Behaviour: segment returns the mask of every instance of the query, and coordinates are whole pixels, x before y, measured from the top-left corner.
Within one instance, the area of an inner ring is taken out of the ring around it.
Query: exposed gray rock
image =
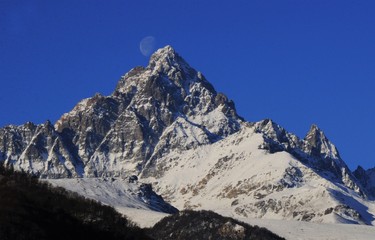
[[[332,178],[345,184],[349,188],[354,190],[364,196],[366,195],[364,189],[362,189],[359,183],[340,156],[337,149],[328,139],[323,132],[316,125],[312,125],[305,138],[301,140],[295,135],[288,132],[283,128],[271,120],[267,119],[254,124],[257,131],[263,133],[265,141],[259,148],[264,149],[272,153],[283,151],[289,152],[291,154],[307,166],[323,177],[331,179]]]
[[[358,166],[356,170],[353,173],[354,175],[365,189],[367,190],[367,192],[372,199],[374,199],[375,197],[375,168],[373,168],[366,170],[364,169],[360,166]]]
[[[139,188],[138,197],[144,202],[148,205],[150,206],[150,208],[156,211],[161,211],[167,213],[173,214],[178,212],[178,209],[175,208],[169,204],[165,202],[161,196],[156,194],[153,190],[151,184],[141,184]]]
[[[12,164],[15,170],[22,170],[44,177],[77,177],[82,176],[82,165],[73,158],[69,150],[60,135],[55,130],[52,124],[48,120],[45,124],[37,125],[29,122],[21,126],[8,126],[0,130],[0,139],[1,145],[0,150],[2,158],[6,165]]]
[[[146,175],[155,173],[153,161],[167,152],[174,150],[180,151],[211,143],[239,130],[243,119],[236,114],[234,103],[221,93],[217,93],[213,87],[202,74],[190,67],[182,57],[178,55],[172,47],[166,46],[152,55],[147,67],[136,67],[123,76],[118,83],[114,92],[109,96],[96,95],[80,102],[70,112],[65,114],[56,122],[54,128],[50,123],[38,126],[28,123],[20,127],[10,126],[0,130],[0,159],[10,164],[17,165],[19,169],[38,174],[42,177],[113,176],[142,172]]]

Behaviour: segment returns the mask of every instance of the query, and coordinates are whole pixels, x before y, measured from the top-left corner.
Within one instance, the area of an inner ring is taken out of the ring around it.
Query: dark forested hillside
[[[44,182],[40,182],[37,178],[29,176],[24,173],[11,170],[0,166],[0,240],[35,239],[41,240],[49,239],[150,239],[144,235],[143,231],[114,210],[114,209],[108,206],[104,206],[97,202],[90,200],[84,198],[60,188],[55,188]]]
[[[0,165],[0,240],[65,239],[104,239],[108,240],[115,239],[157,239],[161,240],[176,239],[182,240],[187,239],[274,239],[282,239],[264,228],[254,227],[230,218],[224,217],[209,211],[183,211],[177,214],[164,218],[151,229],[145,230],[141,229],[110,207],[82,197],[75,193],[69,192],[62,188],[53,187],[49,184],[25,173],[7,169]]]
[[[226,217],[220,215],[210,211],[193,211],[188,210],[166,217],[156,224],[153,228],[149,230],[149,234],[157,239],[169,240],[173,240],[177,239],[181,240],[202,239],[228,240],[233,239],[240,240],[269,240],[284,239],[263,228],[256,226],[251,226],[245,223]]]

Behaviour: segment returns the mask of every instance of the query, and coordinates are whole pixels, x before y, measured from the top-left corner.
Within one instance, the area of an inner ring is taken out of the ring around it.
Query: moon
[[[155,38],[152,36],[146,36],[148,37],[144,37],[140,42],[139,47],[141,52],[144,56],[148,56],[154,51],[155,45]]]

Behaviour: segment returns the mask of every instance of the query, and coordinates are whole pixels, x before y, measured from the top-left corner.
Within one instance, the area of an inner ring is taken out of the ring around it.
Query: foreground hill
[[[49,184],[39,182],[37,178],[31,177],[23,173],[6,170],[0,165],[0,240],[11,240],[26,239],[30,240],[71,239],[152,239],[145,235],[143,231],[125,218],[111,207],[102,205],[95,201],[86,199],[81,196],[67,191],[61,188],[53,188]]]
[[[245,223],[226,217],[221,216],[213,212],[207,211],[200,211],[196,212],[187,210],[171,216],[166,217],[159,222],[152,228],[148,230],[148,233],[158,239],[169,240],[173,240],[177,239],[182,240],[198,239],[235,240],[278,240],[284,239],[263,228],[259,228],[258,226],[252,227]]]

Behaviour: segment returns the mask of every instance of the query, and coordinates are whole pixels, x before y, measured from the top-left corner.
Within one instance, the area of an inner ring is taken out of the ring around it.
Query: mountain
[[[271,140],[278,135],[270,134],[274,130],[273,126],[280,130],[279,126],[268,121],[266,125],[262,122],[246,127],[218,142],[192,150],[188,150],[183,153],[170,153],[158,160],[157,170],[164,173],[154,177],[144,179],[153,183],[157,192],[178,209],[206,209],[215,211],[221,214],[231,216],[297,220],[321,222],[373,224],[374,218],[374,203],[365,196],[355,177],[348,173],[345,165],[338,171],[332,169],[340,167],[340,159],[319,158],[310,156],[302,161],[294,156],[296,149],[286,151],[281,149],[287,148],[286,137],[283,145]],[[285,136],[289,136],[295,144],[308,144],[307,139],[299,140],[285,132]],[[265,131],[267,124],[270,128],[269,136],[259,131],[260,126]],[[299,157],[306,154],[300,148]],[[327,162],[331,164],[326,167]]]
[[[0,157],[4,162],[13,164],[15,168],[38,174],[44,177],[56,178],[67,177],[82,177],[119,176],[124,173],[139,173],[144,167],[171,149],[177,149],[181,151],[217,141],[239,130],[242,120],[237,114],[233,103],[223,94],[216,92],[211,84],[205,79],[203,75],[191,68],[169,45],[153,54],[147,67],[136,67],[121,78],[114,92],[109,96],[103,96],[97,93],[93,98],[84,99],[75,106],[73,110],[65,114],[56,122],[54,127],[48,122],[39,126],[29,123],[22,126],[9,126],[0,130]]]
[[[6,126],[0,130],[0,160],[16,169],[36,174],[43,178],[89,178],[95,180],[50,180],[55,183],[98,200],[115,204],[117,209],[128,208],[129,203],[113,201],[104,190],[92,195],[84,189],[105,185],[113,193],[117,192],[134,191],[121,180],[136,174],[142,183],[151,184],[154,191],[180,210],[185,209],[212,210],[227,216],[284,219],[320,222],[375,224],[373,194],[374,184],[372,170],[351,172],[341,157],[338,150],[318,126],[313,125],[302,140],[269,119],[256,122],[247,122],[237,114],[234,103],[222,93],[218,93],[202,74],[194,69],[169,45],[153,53],[147,66],[133,68],[120,79],[113,93],[108,96],[97,95],[80,101],[70,112],[66,113],[53,125],[49,122],[38,125],[27,123],[21,126]],[[99,179],[114,179],[115,184],[108,184]]]

